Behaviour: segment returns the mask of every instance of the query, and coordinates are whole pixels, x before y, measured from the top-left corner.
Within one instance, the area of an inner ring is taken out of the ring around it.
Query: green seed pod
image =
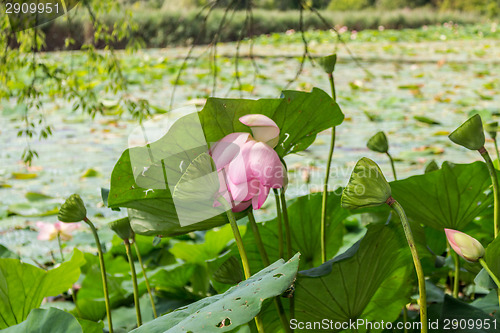
[[[319,58],[318,61],[318,62],[325,72],[325,73],[330,74],[332,74],[335,68],[336,63],[337,59],[337,55],[335,54],[333,54],[331,55]]]
[[[461,145],[471,150],[478,150],[485,145],[485,139],[481,117],[477,114],[470,118],[459,127],[453,132],[449,136],[450,140],[457,144]]]
[[[439,167],[437,163],[433,160],[432,161],[428,163],[425,169],[424,173],[428,173],[434,171],[439,170]]]
[[[492,139],[496,139],[498,127],[498,122],[490,122],[485,125],[485,129],[486,131]]]
[[[58,214],[58,219],[63,222],[70,223],[75,222],[79,222],[85,219],[87,212],[83,201],[78,194],[74,194],[69,197],[61,207]]]
[[[384,132],[380,131],[377,133],[368,140],[367,145],[368,148],[373,151],[383,153],[387,153],[389,148],[388,145],[388,141],[386,136]]]
[[[353,209],[376,206],[386,203],[387,199],[389,199],[391,195],[391,190],[390,186],[379,167],[374,161],[364,157],[359,160],[354,168],[349,181],[342,194],[341,202],[341,206],[346,209]]]
[[[133,239],[134,237],[134,233],[131,227],[130,222],[128,217],[117,220],[111,222],[107,225],[123,240]]]

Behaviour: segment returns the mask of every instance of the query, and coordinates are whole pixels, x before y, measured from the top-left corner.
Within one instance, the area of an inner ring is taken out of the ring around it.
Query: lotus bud
[[[478,150],[483,147],[485,143],[485,139],[481,117],[477,114],[470,118],[459,127],[453,132],[449,136],[450,140],[457,144],[461,145],[471,150]]]
[[[488,133],[491,138],[495,140],[497,135],[498,126],[498,122],[490,122],[485,125],[485,129],[487,133]]]
[[[358,161],[351,175],[349,182],[342,193],[341,204],[343,208],[348,209],[377,206],[386,203],[391,196],[391,189],[389,184],[383,175],[381,170],[375,162],[365,157]]]
[[[79,222],[85,219],[87,212],[83,201],[78,194],[74,194],[69,197],[61,207],[59,211],[58,216],[59,221],[68,223]]]
[[[108,226],[123,240],[133,239],[134,237],[134,233],[131,227],[130,222],[128,217],[113,221],[108,224]]]
[[[371,150],[377,152],[383,153],[387,153],[389,148],[388,145],[388,141],[386,136],[384,132],[380,131],[370,138],[367,143],[367,147]]]
[[[485,255],[485,250],[481,243],[474,238],[462,232],[456,230],[450,229],[444,229],[449,243],[455,252],[463,258],[468,261],[472,262],[476,262]]]
[[[428,173],[430,172],[439,170],[439,167],[437,163],[433,160],[432,161],[428,163],[425,169],[424,173]]]
[[[337,59],[337,55],[335,54],[333,54],[331,55],[319,58],[318,61],[318,62],[325,72],[327,74],[332,74],[335,68],[336,63]]]

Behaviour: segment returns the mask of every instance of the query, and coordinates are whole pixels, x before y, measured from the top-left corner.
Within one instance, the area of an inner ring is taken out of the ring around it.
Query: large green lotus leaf
[[[404,207],[406,213],[410,219],[441,231],[445,228],[461,230],[492,203],[493,197],[485,193],[491,185],[490,175],[484,162],[476,162],[469,164],[455,164],[444,162],[441,169],[427,174],[414,176],[403,180],[391,182],[392,193],[394,198]]]
[[[430,331],[438,333],[452,332],[457,333],[489,333],[498,332],[498,318],[493,317],[480,309],[472,305],[447,295],[445,294],[443,303],[435,305],[429,308],[429,321],[431,324]],[[446,330],[444,326],[447,321],[449,322]],[[432,327],[433,322],[435,326],[437,321],[440,325]],[[455,321],[456,326],[452,326]],[[480,325],[474,323],[482,323]]]
[[[485,254],[485,260],[488,266],[493,273],[498,277],[500,277],[500,259],[499,261],[500,255],[500,237],[497,237],[494,241],[490,243],[486,249]]]
[[[76,318],[64,311],[54,308],[50,308],[48,309],[33,309],[29,314],[26,320],[21,323],[3,330],[2,333],[45,333],[49,332],[54,333],[80,333],[95,332],[95,330],[89,330],[83,331],[82,327]]]
[[[250,132],[250,128],[240,123],[239,118],[247,114],[263,114],[272,119],[280,129],[279,143],[275,149],[280,157],[306,149],[314,140],[317,133],[342,123],[344,116],[339,107],[328,94],[315,87],[312,92],[284,91],[281,99],[264,99],[254,100],[209,98],[206,104],[200,113],[200,117],[206,137],[208,143],[216,142],[227,135],[234,132]]]
[[[320,224],[321,216],[322,193],[315,193],[294,199],[292,204],[288,206],[289,221],[291,232],[293,252],[301,252],[301,269],[307,269],[321,264]],[[350,213],[340,206],[340,197],[333,192],[329,192],[326,224],[327,246],[328,257],[331,258],[337,253],[342,244],[344,226],[342,222]],[[276,218],[275,219],[262,223],[257,224],[267,253],[271,262],[280,258],[279,255],[279,243],[278,222]],[[247,231],[243,238],[245,248],[247,252],[251,269],[254,271],[263,267],[262,260],[255,241],[254,235],[251,229],[247,227]],[[283,226],[284,255],[286,255],[286,239]]]
[[[346,252],[315,268],[299,272],[295,287],[295,313],[297,321],[320,321],[325,318],[337,322],[344,322],[361,318],[371,320],[382,321],[392,321],[397,318],[403,305],[408,302],[413,287],[407,280],[413,269],[410,253],[399,225],[395,224],[373,224],[368,226],[367,234]]]
[[[25,320],[32,309],[38,308],[41,304],[44,297],[51,296],[55,296],[71,288],[73,283],[77,281],[80,275],[80,268],[85,262],[83,253],[75,249],[71,260],[64,262],[57,268],[47,271],[32,265],[27,264],[15,259],[0,259],[0,329],[5,328],[20,323]]]
[[[299,262],[299,254],[297,254],[286,263],[281,259],[237,285],[233,287],[223,294],[208,297],[156,319],[132,331],[136,333],[146,332],[150,333],[211,332],[227,332],[252,320],[259,313],[263,300],[279,295],[289,287],[295,278]]]
[[[215,178],[211,159],[199,158],[209,151],[209,145],[234,132],[249,132],[250,128],[239,122],[239,118],[246,114],[265,114],[274,120],[281,129],[279,143],[275,149],[280,156],[306,149],[314,140],[317,133],[330,127],[340,124],[344,117],[337,104],[324,92],[315,88],[311,93],[291,91],[285,91],[281,99],[266,99],[254,100],[209,98],[202,111],[185,116],[176,121],[162,138],[146,146],[127,149],[116,164],[112,174],[108,204],[111,208],[128,207],[132,227],[136,233],[151,235],[159,234],[168,235],[176,235],[198,230],[205,230],[228,222],[227,218],[220,207],[213,207]],[[192,202],[196,202],[197,213],[193,215]]]

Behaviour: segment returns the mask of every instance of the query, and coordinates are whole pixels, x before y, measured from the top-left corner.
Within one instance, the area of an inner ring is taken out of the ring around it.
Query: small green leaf
[[[391,188],[388,183],[378,165],[370,159],[363,157],[357,163],[352,173],[349,181],[342,194],[341,204],[344,209],[353,209],[376,206],[384,204],[391,195]]]
[[[63,222],[71,223],[74,222],[79,222],[85,219],[87,212],[85,206],[81,198],[78,194],[74,194],[69,197],[61,207],[58,215],[58,219]]]
[[[477,114],[475,114],[449,135],[450,140],[457,144],[465,147],[471,150],[478,150],[485,145],[485,139],[481,117]]]
[[[367,147],[371,150],[377,152],[383,153],[387,153],[389,148],[388,145],[388,141],[386,136],[384,132],[380,131],[370,138],[368,142],[367,143]]]
[[[428,163],[425,169],[424,173],[428,173],[430,172],[439,170],[439,167],[437,163],[433,160],[432,161]]]
[[[414,116],[413,118],[418,121],[426,124],[433,125],[440,125],[441,123],[435,120],[428,117],[422,116]]]
[[[332,54],[324,57],[318,58],[318,62],[325,72],[325,73],[330,74],[332,74],[334,71],[337,59],[337,55],[336,54]]]

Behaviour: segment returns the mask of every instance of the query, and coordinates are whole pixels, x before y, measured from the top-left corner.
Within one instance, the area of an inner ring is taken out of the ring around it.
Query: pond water
[[[379,163],[387,178],[393,180],[390,164],[386,156],[369,151],[365,142],[379,130],[386,131],[392,156],[396,158],[396,167],[399,179],[422,173],[428,161],[466,163],[479,159],[479,155],[451,143],[446,136],[467,118],[471,112],[479,112],[485,122],[497,117],[499,109],[500,67],[497,61],[500,49],[493,40],[423,43],[358,43],[349,45],[365,69],[361,68],[341,48],[335,73],[338,102],[347,119],[338,128],[330,187],[344,186],[356,161],[365,155]],[[29,143],[40,155],[29,169],[21,162],[21,155],[27,141],[16,133],[24,125],[13,101],[0,103],[0,162],[0,243],[28,258],[42,258],[57,247],[56,242],[37,242],[34,225],[37,220],[56,222],[56,215],[38,216],[56,207],[70,194],[79,193],[85,200],[91,216],[101,225],[124,214],[105,209],[101,203],[100,188],[109,188],[109,180],[114,164],[128,145],[128,137],[137,124],[126,116],[104,115],[91,119],[87,115],[71,112],[72,106],[64,100],[45,103],[46,122],[53,127],[53,135],[46,140]],[[132,55],[120,54],[125,73],[132,82],[130,93],[139,98],[145,98],[160,109],[168,109],[175,79],[175,70],[180,65],[186,48],[165,50],[145,50]],[[277,97],[298,69],[301,45],[287,45],[280,49],[267,45],[256,45],[257,58],[258,74],[249,59],[240,60],[242,96],[250,98]],[[296,196],[320,189],[330,138],[330,131],[324,131],[307,151],[286,158],[291,171],[289,196]],[[196,57],[184,74],[176,90],[174,108],[189,105],[200,109],[212,90],[211,58],[204,48],[197,48],[194,53]],[[235,89],[234,64],[227,56],[234,52],[234,44],[219,47],[216,97],[240,97],[240,91]],[[328,80],[319,67],[307,63],[301,76],[290,85],[290,89],[310,90],[314,86],[330,92]],[[56,53],[42,56],[48,61],[68,61],[79,54]],[[37,192],[54,197],[48,200],[28,201],[28,192]],[[314,45],[310,48],[314,54],[324,54],[331,50],[331,45]],[[84,243],[90,235],[82,232],[68,246]],[[311,171],[311,182],[308,186],[302,181],[303,167]],[[272,203],[270,198],[261,213],[263,218],[272,214]],[[417,120],[414,116],[430,118],[439,124],[430,124]],[[97,171],[95,177],[83,177],[90,169]],[[486,146],[493,155],[493,142],[489,140]],[[165,115],[156,115],[152,122],[160,122]],[[111,238],[111,232],[103,230],[105,240]],[[26,172],[34,178],[20,180]]]

